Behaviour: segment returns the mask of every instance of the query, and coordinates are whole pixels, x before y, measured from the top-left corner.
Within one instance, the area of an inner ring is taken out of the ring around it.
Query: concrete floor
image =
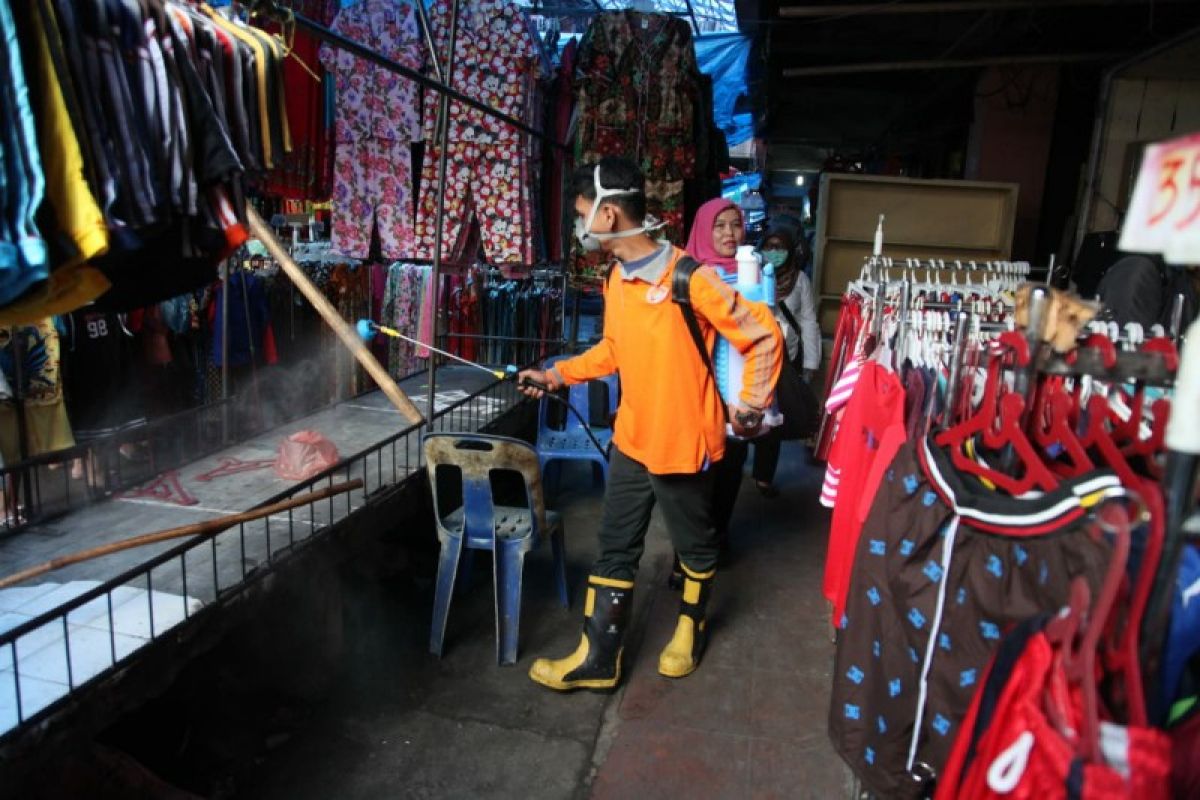
[[[833,798],[850,796],[850,776],[825,736],[832,651],[820,587],[829,514],[816,503],[822,473],[805,461],[797,445],[787,445],[778,480],[783,496],[768,501],[746,480],[735,519],[732,566],[719,575],[710,610],[712,640],[704,661],[695,674],[677,682],[656,675],[657,654],[673,629],[678,600],[664,585],[671,554],[664,527],[656,514],[636,591],[635,611],[626,646],[626,678],[617,693],[559,695],[533,684],[525,674],[534,656],[567,654],[578,641],[583,583],[593,556],[601,495],[582,468],[569,469],[553,506],[565,512],[573,608],[565,611],[554,601],[548,544],[527,559],[519,664],[505,668],[496,666],[489,562],[478,563],[472,584],[452,605],[443,659],[427,655],[432,586],[412,585],[386,593],[346,625],[351,665],[339,679],[338,689],[288,743],[274,750],[238,788],[238,796],[263,799],[440,797],[631,798]]]

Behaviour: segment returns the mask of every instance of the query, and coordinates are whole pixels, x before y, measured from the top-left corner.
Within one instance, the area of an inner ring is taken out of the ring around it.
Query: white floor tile
[[[21,675],[21,713],[26,719],[66,694],[67,688],[66,684],[55,683]],[[16,726],[18,721],[16,695],[16,688],[13,671],[0,671],[0,734]]]

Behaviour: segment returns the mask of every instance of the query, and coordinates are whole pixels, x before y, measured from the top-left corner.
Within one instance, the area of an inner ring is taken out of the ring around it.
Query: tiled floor
[[[159,591],[122,587],[112,593],[111,611],[106,596],[92,600],[70,613],[65,625],[60,620],[43,625],[16,639],[16,650],[5,647],[0,660],[0,735],[15,726],[20,718],[30,716],[68,693],[69,689],[91,679],[151,640],[151,628],[156,636],[176,626],[202,605],[199,600]],[[99,581],[73,581],[65,584],[47,583],[0,590],[0,634],[10,630],[99,585]],[[18,675],[20,712],[18,716]]]

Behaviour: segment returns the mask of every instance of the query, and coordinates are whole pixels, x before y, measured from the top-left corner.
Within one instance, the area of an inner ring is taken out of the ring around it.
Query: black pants
[[[642,465],[613,447],[600,534],[600,555],[593,569],[594,575],[622,580],[634,580],[644,548],[644,542],[654,505],[659,503],[673,545],[680,558],[689,569],[699,572],[707,572],[716,566],[718,551],[712,514],[714,469],[692,474],[668,475],[653,475]]]
[[[753,468],[753,476],[755,480],[769,485],[774,482],[782,444],[782,435],[780,429],[776,428],[766,434],[754,440],[753,444],[755,449]]]
[[[747,460],[749,447],[753,444],[755,451],[753,474],[754,480],[766,483],[773,483],[778,462],[782,440],[776,429],[750,442],[731,438],[726,440],[725,457],[715,468],[714,507],[714,521],[720,540],[726,538],[743,477],[744,466]]]

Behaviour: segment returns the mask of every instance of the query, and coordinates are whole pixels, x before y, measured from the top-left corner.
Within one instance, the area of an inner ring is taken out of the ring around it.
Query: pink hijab
[[[735,257],[724,257],[719,254],[713,244],[713,232],[717,216],[731,208],[737,210],[744,225],[744,219],[740,207],[730,200],[723,198],[715,198],[703,204],[699,209],[693,222],[686,248],[688,254],[702,264],[713,266],[725,272],[735,271],[737,267]]]

